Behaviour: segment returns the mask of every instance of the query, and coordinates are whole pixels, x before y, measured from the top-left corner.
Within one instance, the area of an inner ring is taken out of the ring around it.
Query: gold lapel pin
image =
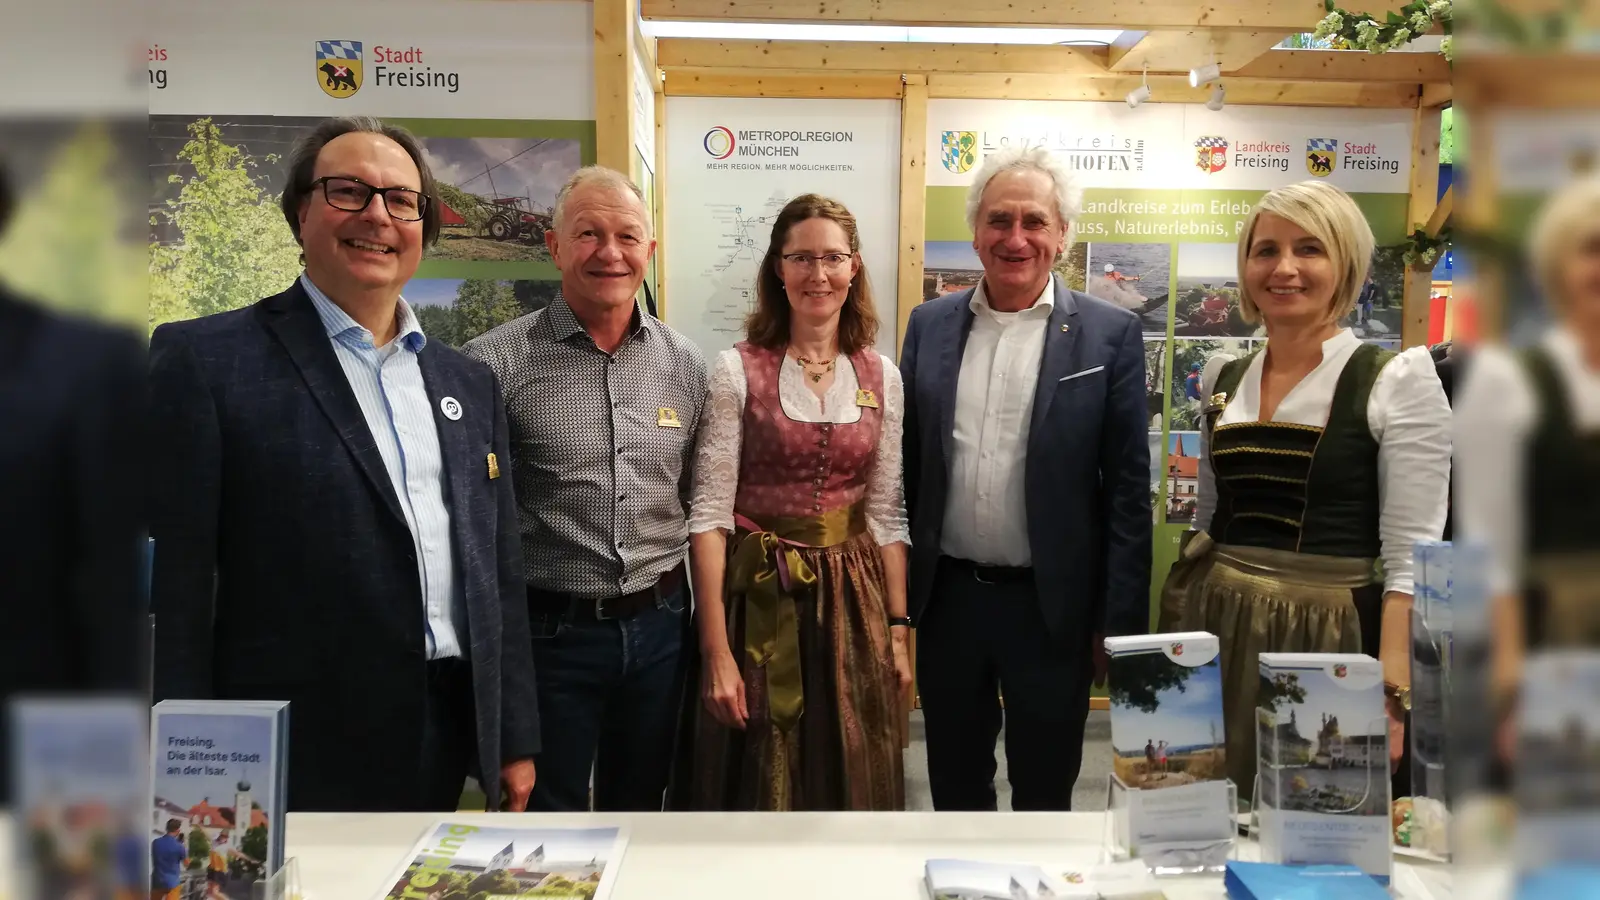
[[[1061,326],[1061,332],[1065,333],[1069,332],[1069,325],[1064,323]]]
[[[491,452],[487,456],[487,463],[488,477],[492,480],[500,477],[500,471],[496,454]]]
[[[670,408],[658,408],[658,427],[673,428],[682,428],[681,422],[676,411]]]

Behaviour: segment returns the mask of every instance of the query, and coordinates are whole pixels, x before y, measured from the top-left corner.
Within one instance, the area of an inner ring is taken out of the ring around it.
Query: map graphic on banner
[[[300,251],[277,204],[288,182],[285,167],[293,145],[327,116],[373,115],[412,132],[439,184],[440,235],[403,291],[425,334],[454,346],[547,304],[560,287],[545,241],[558,188],[574,171],[595,159],[592,84],[592,10],[586,2],[484,5],[468,18],[437,2],[398,0],[385,8],[403,25],[375,24],[362,11],[293,0],[271,6],[220,7],[195,0],[160,0],[154,13],[159,38],[150,48],[150,326],[241,308],[287,288],[301,271]],[[506,83],[563,84],[564,90],[506,92]]]
[[[1197,105],[1159,104],[1132,109],[1120,103],[935,99],[928,106],[924,301],[977,285],[982,273],[965,216],[966,191],[988,156],[1009,147],[1042,147],[1071,169],[1083,190],[1082,212],[1067,254],[1054,269],[1068,286],[1138,314],[1145,336],[1152,510],[1157,525],[1151,589],[1159,591],[1182,532],[1195,521],[1201,454],[1199,435],[1203,370],[1216,357],[1240,358],[1260,348],[1264,331],[1243,319],[1235,244],[1251,210],[1267,190],[1305,180],[1332,184],[1348,192],[1367,218],[1379,245],[1355,311],[1342,322],[1363,339],[1388,347],[1398,346],[1404,276],[1402,258],[1409,193],[1412,111],[1371,109],[1328,110],[1230,106],[1216,112]]]
[[[743,339],[743,321],[756,302],[756,280],[776,218],[791,198],[815,192],[843,203],[856,218],[863,261],[880,321],[878,350],[892,357],[896,344],[896,323],[899,113],[894,100],[836,100],[667,98],[666,218],[663,225],[666,265],[665,316],[668,324],[688,336],[710,357]]]
[[[712,221],[718,223],[717,248],[727,251],[701,274],[705,283],[713,286],[703,313],[702,323],[706,328],[735,342],[742,339],[745,318],[755,307],[754,285],[768,242],[772,225],[790,198],[776,193],[760,205],[705,203],[703,213]]]

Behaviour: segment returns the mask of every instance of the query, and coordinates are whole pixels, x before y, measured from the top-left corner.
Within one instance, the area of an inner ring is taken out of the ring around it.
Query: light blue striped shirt
[[[403,298],[398,301],[396,338],[383,347],[375,347],[372,333],[360,325],[302,274],[301,281],[324,325],[383,460],[415,544],[425,614],[427,659],[465,656],[457,627],[463,605],[454,565],[450,511],[445,499],[444,469],[438,432],[417,356],[427,341],[413,312]]]

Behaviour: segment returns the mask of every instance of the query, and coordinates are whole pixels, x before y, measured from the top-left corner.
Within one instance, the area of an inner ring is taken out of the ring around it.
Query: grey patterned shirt
[[[559,296],[545,308],[502,325],[465,344],[462,351],[488,364],[498,376],[506,404],[512,440],[511,467],[519,512],[527,584],[537,589],[597,599],[616,596],[646,587],[684,560],[688,541],[687,512],[695,437],[708,388],[704,356],[692,342],[640,309],[630,334],[610,357],[600,350]]]

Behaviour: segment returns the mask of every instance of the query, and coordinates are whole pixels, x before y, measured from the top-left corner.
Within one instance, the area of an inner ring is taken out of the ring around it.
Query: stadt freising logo
[[[1201,136],[1194,141],[1197,152],[1196,165],[1201,171],[1210,174],[1218,172],[1225,168],[1227,164],[1227,152],[1230,147],[1226,138],[1219,136]]]
[[[977,159],[977,133],[972,131],[943,131],[941,139],[941,156],[945,168],[952,173],[961,174],[971,170]]]
[[[1308,170],[1312,175],[1319,177],[1327,177],[1336,167],[1339,142],[1337,138],[1309,138],[1307,144],[1306,162]]]
[[[331,97],[343,99],[353,96],[362,86],[362,45],[361,41],[341,40],[318,40],[316,44],[316,75],[320,88]]]
[[[731,130],[722,126],[716,126],[707,132],[703,139],[703,146],[706,152],[713,158],[719,160],[726,159],[733,154],[735,147],[735,138]]]

